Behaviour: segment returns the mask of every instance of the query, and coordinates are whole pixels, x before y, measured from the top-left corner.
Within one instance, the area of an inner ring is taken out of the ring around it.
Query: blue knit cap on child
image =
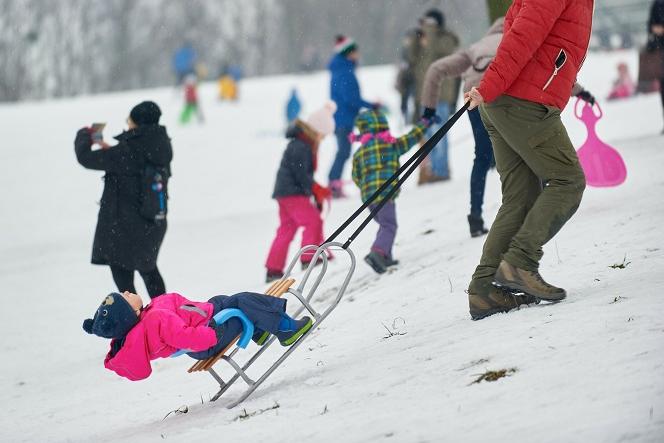
[[[95,313],[93,319],[86,319],[83,323],[83,328],[87,333],[110,339],[124,337],[139,321],[139,317],[134,309],[124,297],[118,293],[110,293],[104,300]]]

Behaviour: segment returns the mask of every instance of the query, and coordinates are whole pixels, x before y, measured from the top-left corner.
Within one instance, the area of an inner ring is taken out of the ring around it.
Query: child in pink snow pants
[[[334,124],[333,115],[337,106],[330,102],[310,116],[306,122],[296,119],[293,125],[287,130],[286,137],[290,140],[282,158],[277,174],[273,197],[278,202],[280,223],[265,264],[267,270],[266,283],[281,278],[286,264],[289,247],[299,228],[303,226],[302,245],[319,245],[324,241],[323,232],[323,223],[320,212],[324,201],[330,197],[330,191],[314,182],[314,175],[317,165],[317,152],[319,144],[324,137],[334,132]],[[302,256],[302,264],[305,269],[311,260],[311,254]]]

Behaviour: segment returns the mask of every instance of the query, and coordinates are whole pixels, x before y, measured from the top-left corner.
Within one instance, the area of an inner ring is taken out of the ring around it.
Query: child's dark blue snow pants
[[[254,337],[260,336],[265,330],[273,334],[277,332],[279,323],[286,308],[286,300],[284,299],[251,292],[243,292],[230,296],[220,295],[212,297],[208,302],[213,304],[213,315],[225,309],[234,308],[240,309],[255,326]],[[216,345],[204,351],[187,353],[190,357],[202,360],[214,355],[227,346],[237,336],[242,332],[242,324],[238,318],[232,318],[220,325],[215,325],[212,319],[210,325],[216,329],[222,328],[222,336]]]

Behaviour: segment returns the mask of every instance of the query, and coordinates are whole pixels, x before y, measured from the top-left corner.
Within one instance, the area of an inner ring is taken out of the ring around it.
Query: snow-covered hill
[[[409,182],[397,203],[400,229],[395,253],[402,263],[394,273],[379,278],[361,261],[346,297],[334,313],[249,400],[233,410],[226,409],[227,400],[205,401],[217,390],[208,374],[187,374],[188,357],[156,361],[151,379],[136,384],[120,378],[101,366],[107,343],[82,331],[80,322],[92,314],[102,297],[114,288],[108,269],[88,264],[102,175],[77,166],[71,145],[76,130],[95,121],[108,121],[107,136],[119,132],[131,107],[143,98],[160,102],[175,148],[168,232],[159,261],[168,289],[200,301],[218,293],[263,289],[263,262],[277,223],[276,204],[269,199],[277,166],[283,147],[283,107],[290,88],[297,84],[309,112],[327,97],[327,74],[250,79],[243,84],[239,104],[217,103],[214,84],[204,85],[201,91],[207,124],[182,127],[176,123],[181,99],[173,90],[152,90],[54,101],[0,106],[3,141],[0,151],[0,194],[3,210],[0,219],[0,285],[4,306],[0,311],[1,392],[5,411],[0,416],[0,441],[246,441],[250,442],[337,441],[499,441],[578,442],[664,441],[664,321],[661,292],[664,288],[664,177],[664,142],[659,97],[653,94],[618,103],[603,103],[605,117],[597,126],[601,136],[620,150],[629,169],[626,184],[614,189],[587,189],[580,211],[546,249],[541,271],[545,278],[568,289],[569,299],[557,305],[540,305],[474,322],[469,319],[465,289],[481,251],[482,239],[471,239],[467,233],[468,184],[474,146],[466,117],[451,132],[452,182],[420,188]],[[618,60],[627,60],[635,73],[636,53],[590,54],[579,80],[599,97],[606,96]],[[364,95],[398,109],[390,66],[360,70]],[[352,198],[335,203],[325,224],[329,233],[360,203],[356,190]],[[500,201],[498,174],[491,172],[487,183],[486,220],[492,220]],[[574,143],[583,143],[584,129],[568,107],[563,115]],[[318,300],[323,305],[346,265],[340,260],[331,263],[330,280]],[[352,247],[360,259],[370,246],[376,226],[371,225]],[[330,139],[322,145],[320,178],[323,182],[335,147]],[[471,383],[488,370],[506,369],[509,376],[494,382]],[[188,414],[163,416],[185,404]],[[231,399],[239,394],[240,382],[228,394]],[[388,338],[386,328],[401,333]],[[625,260],[625,269],[610,268]]]

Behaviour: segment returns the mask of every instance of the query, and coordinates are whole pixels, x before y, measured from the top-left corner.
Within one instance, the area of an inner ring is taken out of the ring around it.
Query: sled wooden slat
[[[216,354],[204,360],[200,360],[198,361],[188,369],[188,373],[190,373],[208,370],[222,358],[228,350],[234,346],[241,336],[238,335],[229,345]],[[280,297],[288,291],[295,282],[295,279],[291,278],[287,279],[275,281],[266,291],[265,294],[271,296]]]

